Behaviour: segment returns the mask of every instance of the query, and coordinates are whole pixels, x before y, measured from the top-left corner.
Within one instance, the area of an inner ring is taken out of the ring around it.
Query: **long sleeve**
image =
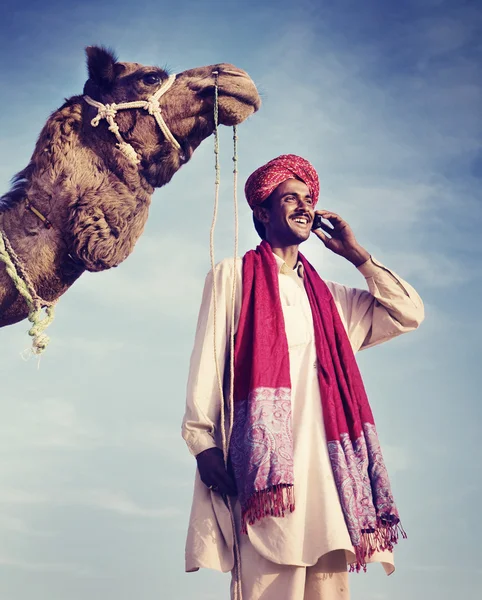
[[[213,273],[211,270],[206,278],[193,349],[191,357],[187,389],[186,408],[182,426],[182,434],[190,451],[194,455],[217,445],[221,401],[214,350],[214,306]],[[231,327],[233,272],[233,259],[225,259],[215,267],[216,287],[216,358],[222,382],[229,349]],[[241,302],[241,260],[238,258],[235,309],[235,331],[237,326]]]
[[[333,282],[327,282],[339,311],[354,351],[365,349],[383,342],[409,331],[416,329],[424,319],[424,309],[422,300],[413,287],[372,257],[358,268],[367,281],[368,290],[347,287]]]

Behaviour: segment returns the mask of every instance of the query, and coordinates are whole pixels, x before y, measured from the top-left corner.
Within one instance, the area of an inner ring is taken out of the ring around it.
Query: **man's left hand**
[[[314,212],[330,222],[331,226],[325,223],[321,223],[321,228],[314,230],[313,233],[318,236],[328,249],[348,260],[358,267],[370,258],[370,254],[358,243],[350,226],[338,215],[330,211],[324,210],[318,210]]]

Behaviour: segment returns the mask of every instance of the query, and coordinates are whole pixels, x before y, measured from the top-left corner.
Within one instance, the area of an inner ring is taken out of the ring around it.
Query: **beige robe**
[[[283,518],[267,517],[247,528],[249,540],[259,554],[269,561],[283,565],[312,566],[324,555],[334,550],[345,549],[348,563],[355,562],[354,552],[345,523],[328,455],[317,374],[313,324],[309,302],[298,269],[292,270],[275,254],[279,269],[280,295],[288,343],[291,373],[296,510]],[[424,318],[423,303],[415,290],[390,270],[372,258],[358,268],[368,283],[369,291],[351,288],[332,282],[326,282],[332,294],[354,351],[376,345],[416,328]],[[213,276],[211,271],[206,280],[191,361],[182,434],[193,456],[213,446],[221,447],[220,430],[220,397],[215,367],[213,341]],[[203,566],[225,572],[233,568],[233,536],[230,515],[221,497],[207,489],[196,472],[193,500],[186,547],[186,571],[194,571]],[[234,261],[227,258],[216,266],[217,301],[216,342],[219,370],[223,373],[229,349]],[[235,331],[237,327],[241,304],[242,280],[242,259],[237,260],[237,287],[235,297]],[[388,574],[394,571],[392,552],[375,553],[370,562],[381,562]]]

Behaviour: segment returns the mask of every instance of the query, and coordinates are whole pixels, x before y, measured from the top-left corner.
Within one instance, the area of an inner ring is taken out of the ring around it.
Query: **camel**
[[[50,116],[41,132],[29,165],[14,177],[11,190],[0,198],[0,228],[18,258],[19,268],[29,279],[41,304],[47,306],[54,302],[86,271],[96,272],[116,267],[130,255],[145,226],[154,189],[165,185],[191,157],[194,151],[214,130],[214,87],[217,80],[219,103],[219,124],[230,126],[241,123],[260,108],[260,98],[253,82],[246,72],[228,63],[195,68],[170,77],[164,69],[117,61],[113,52],[102,47],[86,47],[88,76],[82,95],[72,97]],[[19,322],[28,316],[28,307],[7,273],[4,264],[0,261],[0,327]],[[122,109],[111,106],[138,101],[139,108]]]

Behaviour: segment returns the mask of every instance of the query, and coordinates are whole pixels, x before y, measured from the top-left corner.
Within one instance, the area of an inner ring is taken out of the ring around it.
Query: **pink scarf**
[[[243,285],[242,304],[235,346],[234,426],[230,450],[242,511],[243,531],[265,516],[283,517],[286,511],[295,511],[295,485],[293,469],[293,450],[289,353],[279,292],[278,267],[269,244],[264,240],[257,249],[246,254],[243,261]],[[304,267],[304,282],[313,317],[320,389],[328,449],[339,498],[357,561],[352,570],[366,569],[366,560],[376,551],[392,550],[400,532],[405,537],[391,491],[387,473],[382,456],[373,417],[353,351],[329,289],[306,259],[300,254],[300,259]]]

